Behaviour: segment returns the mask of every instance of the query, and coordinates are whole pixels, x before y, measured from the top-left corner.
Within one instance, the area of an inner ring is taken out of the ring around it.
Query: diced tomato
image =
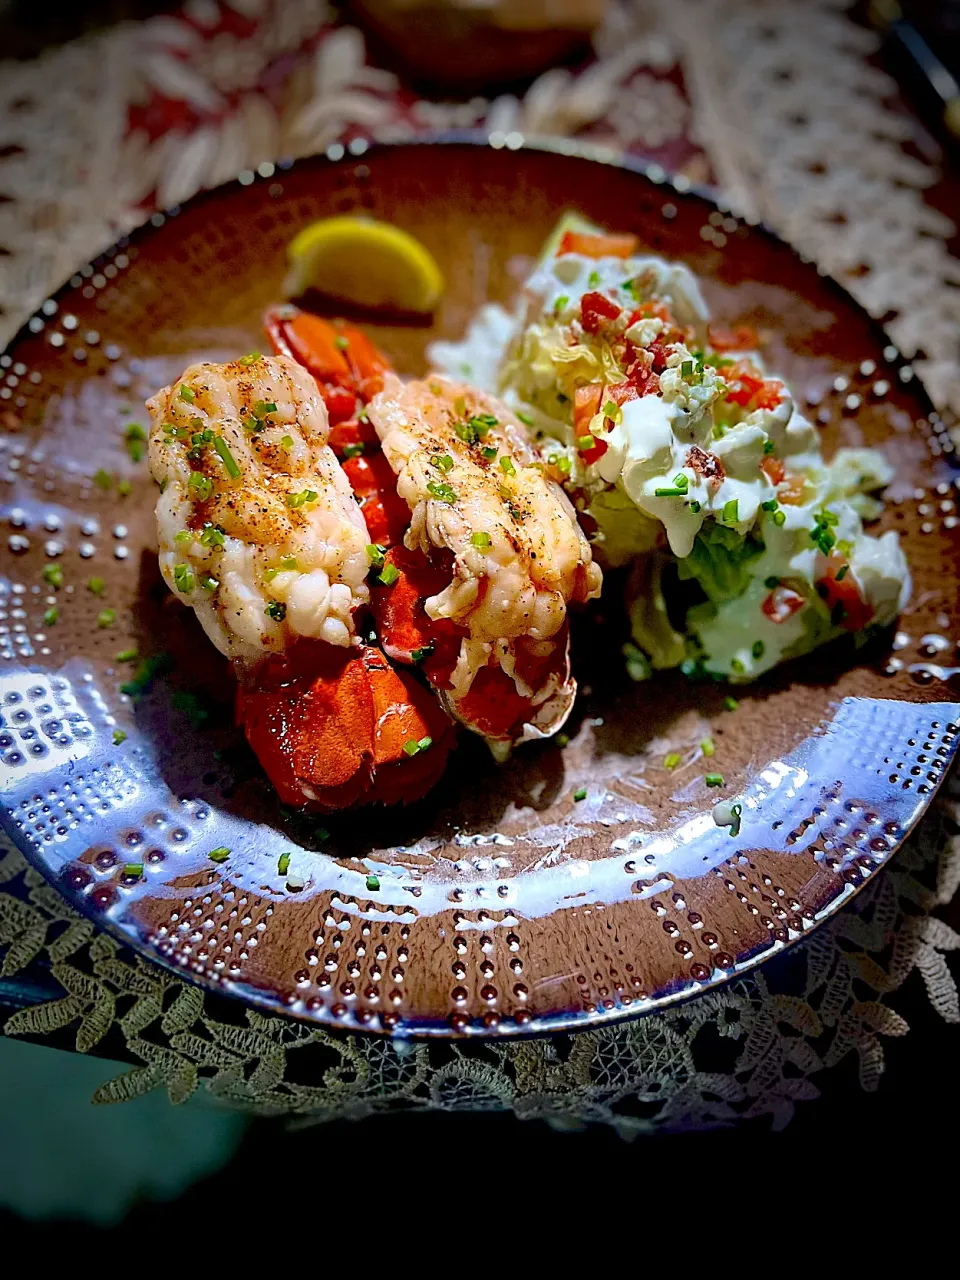
[[[784,480],[785,474],[785,468],[782,460],[771,454],[763,457],[759,464],[759,468],[768,478],[774,486],[778,485]]]
[[[824,574],[817,584],[818,591],[827,606],[831,611],[840,606],[843,612],[839,620],[842,627],[850,631],[859,631],[866,627],[873,617],[873,609],[861,596],[859,587],[845,559],[837,554],[827,556]]]
[[[762,603],[761,608],[765,616],[774,623],[782,623],[803,607],[806,602],[806,598],[787,586],[780,585],[773,589]]]
[[[638,241],[636,236],[629,234],[599,234],[581,233],[570,230],[565,232],[559,246],[558,255],[573,253],[596,259],[606,257],[629,258],[637,249]]]
[[[603,325],[619,318],[623,310],[604,295],[594,290],[583,295],[581,302],[581,322],[585,331],[592,334],[597,334]]]
[[[726,398],[732,402],[745,407],[772,410],[780,404],[783,384],[775,380],[766,380],[756,375],[747,364],[739,364],[726,374],[730,386]]]
[[[595,383],[576,388],[574,396],[574,426],[577,434],[582,435],[589,431],[590,423],[592,419],[600,410],[604,388],[602,383]]]
[[[746,350],[755,350],[759,344],[759,338],[755,329],[749,325],[739,325],[732,329],[710,324],[708,328],[708,335],[711,346],[719,352]]]
[[[645,391],[640,389],[635,382],[629,380],[624,382],[613,384],[606,388],[607,397],[620,407],[631,400],[639,398]]]
[[[607,451],[609,446],[606,441],[601,438],[595,436],[593,445],[588,449],[580,453],[580,456],[586,465],[591,465],[600,459]]]

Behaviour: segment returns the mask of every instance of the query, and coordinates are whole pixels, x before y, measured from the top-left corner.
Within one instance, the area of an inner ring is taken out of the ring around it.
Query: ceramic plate
[[[145,954],[205,986],[315,1022],[409,1034],[497,1036],[588,1027],[701,993],[804,936],[884,865],[929,802],[957,748],[958,498],[950,440],[907,366],[852,299],[773,237],[606,155],[499,149],[463,140],[362,149],[253,174],[162,215],[82,270],[31,319],[0,362],[4,544],[0,690],[5,825],[21,849],[77,907]],[[232,723],[232,682],[226,665],[160,579],[153,547],[153,483],[124,447],[124,425],[144,418],[143,399],[196,359],[225,360],[265,345],[258,317],[280,294],[286,243],[306,221],[338,211],[365,210],[412,230],[437,255],[449,285],[431,328],[370,326],[402,373],[421,374],[429,339],[459,336],[479,303],[509,300],[558,214],[567,208],[638,236],[644,249],[684,260],[700,276],[717,322],[758,327],[769,367],[786,376],[832,447],[865,443],[882,447],[898,469],[881,527],[901,530],[916,585],[901,631],[860,650],[840,642],[738,693],[739,709],[724,710],[725,688],[669,675],[632,685],[619,655],[626,627],[612,574],[602,604],[575,621],[574,654],[581,690],[566,745],[527,746],[499,769],[478,741],[463,741],[434,795],[407,809],[342,815],[320,824],[284,813]],[[739,836],[716,824],[700,766],[663,770],[664,752],[712,733],[726,797],[744,805]],[[151,679],[115,656],[130,647],[160,659]],[[286,851],[305,887],[289,889],[277,860]],[[42,575],[50,563],[63,569],[58,591]],[[222,865],[207,856],[221,845],[232,852]]]

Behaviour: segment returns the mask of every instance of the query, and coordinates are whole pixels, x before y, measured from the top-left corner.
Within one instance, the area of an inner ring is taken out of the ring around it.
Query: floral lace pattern
[[[847,19],[841,0],[682,0],[614,3],[595,39],[597,60],[578,70],[552,69],[523,94],[457,103],[414,100],[390,72],[368,64],[359,31],[334,26],[317,0],[193,0],[182,11],[69,45],[32,64],[5,66],[0,82],[0,193],[14,198],[0,202],[0,343],[73,267],[150,212],[282,155],[308,154],[355,135],[407,136],[425,130],[482,126],[496,145],[515,145],[524,133],[578,133],[637,152],[698,182],[716,175],[730,203],[749,218],[765,218],[847,285],[874,315],[895,314],[889,329],[941,408],[960,408],[960,375],[955,348],[960,268],[946,249],[951,224],[922,200],[935,166],[904,151],[909,120],[888,102],[892,83],[866,61],[874,39]],[[260,1014],[203,992],[140,960],[79,916],[7,843],[0,843],[0,977],[50,971],[64,994],[10,1015],[6,1034],[40,1036],[70,1030],[81,1053],[108,1044],[139,1064],[99,1090],[97,1101],[119,1101],[160,1086],[178,1103],[200,1088],[249,1111],[320,1119],[402,1109],[506,1110],[563,1124],[603,1121],[623,1135],[724,1125],[764,1115],[781,1128],[800,1101],[816,1098],[822,1074],[856,1054],[863,1088],[876,1088],[883,1070],[885,1040],[908,1032],[895,995],[914,969],[920,973],[933,1008],[948,1021],[960,1022],[960,1001],[947,956],[960,948],[960,938],[935,913],[960,887],[960,786],[953,781],[886,872],[810,938],[750,975],[678,1009],[575,1036],[492,1044],[355,1038]]]

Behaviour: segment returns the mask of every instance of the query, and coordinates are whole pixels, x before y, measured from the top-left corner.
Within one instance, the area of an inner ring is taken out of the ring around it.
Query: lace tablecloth
[[[564,133],[615,142],[696,183],[715,182],[739,214],[769,222],[854,294],[910,358],[942,413],[960,412],[960,265],[948,250],[954,227],[935,206],[940,171],[937,147],[899,103],[895,84],[874,64],[875,38],[851,20],[841,0],[680,0],[614,3],[583,67],[550,69],[522,95],[454,102],[419,99],[389,71],[368,63],[360,31],[334,22],[319,0],[190,0],[178,14],[127,24],[46,54],[38,63],[0,64],[0,346],[54,286],[146,214],[278,157],[314,153],[351,136],[408,136],[419,131],[479,126],[508,148],[523,134]],[[960,885],[959,786],[952,780],[891,867],[811,938],[741,980],[672,1011],[577,1036],[492,1044],[412,1043],[331,1034],[206,995],[138,959],[79,918],[10,846],[0,845],[0,998],[22,1006],[5,1021],[7,1035],[69,1036],[79,1051],[106,1051],[139,1064],[98,1091],[98,1101],[117,1101],[163,1085],[177,1102],[201,1087],[248,1110],[326,1118],[396,1108],[497,1109],[564,1122],[602,1121],[624,1133],[711,1126],[765,1115],[784,1125],[798,1101],[816,1098],[830,1071],[856,1055],[862,1087],[876,1089],[883,1071],[885,1040],[908,1033],[901,988],[916,970],[937,1013],[960,1022],[960,1000],[947,955],[960,949],[960,937],[940,915]]]

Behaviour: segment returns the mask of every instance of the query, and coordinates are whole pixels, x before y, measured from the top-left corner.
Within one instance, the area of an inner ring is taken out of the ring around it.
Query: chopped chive
[[[780,585],[780,579],[776,576],[770,576],[765,579],[764,586],[769,589],[774,589]]]
[[[235,479],[239,478],[241,474],[241,470],[234,457],[225,439],[221,436],[215,436],[213,442],[214,448],[221,459],[228,474],[231,478]]]
[[[266,614],[273,620],[279,623],[285,619],[287,611],[287,606],[283,603],[272,599],[266,606]]]
[[[275,402],[268,402],[261,400],[256,402],[251,411],[254,417],[258,419],[263,419],[268,415],[277,411],[277,406]]]
[[[202,589],[211,593],[217,590],[220,584],[219,580],[206,572],[200,572],[198,575],[198,580]]]
[[[516,468],[512,459],[507,456],[502,456],[500,459],[499,464],[502,471],[505,475],[512,476],[516,476]]]
[[[586,799],[588,793],[586,787],[579,787],[573,794],[573,798],[576,803]]]
[[[565,475],[570,473],[572,466],[571,459],[565,455],[561,455],[556,462],[557,469],[560,473]]]
[[[849,564],[844,564],[837,572],[835,576],[835,581],[839,582],[843,580],[849,571]]]
[[[127,441],[134,440],[146,441],[147,437],[147,433],[141,424],[135,422],[131,422],[125,427],[124,436]]]
[[[269,568],[264,571],[264,577],[267,582],[272,582],[280,572],[277,568]]]
[[[97,624],[99,628],[104,629],[114,626],[116,618],[116,613],[112,608],[108,608],[101,611],[97,617]]]
[[[238,362],[241,365],[247,367],[257,362],[262,358],[261,353],[257,352],[252,352],[240,358]]]
[[[345,350],[349,348],[349,340],[344,335],[340,334],[334,338],[334,346],[341,350]]]
[[[174,536],[174,544],[183,545],[194,541],[196,535],[191,530],[179,530]]]
[[[145,451],[142,441],[134,439],[125,441],[128,454],[132,462],[137,463],[142,462]]]
[[[280,562],[280,568],[285,571],[293,571],[297,570],[298,566],[297,560],[295,556],[288,556],[282,558]]]
[[[482,455],[486,460],[491,461],[495,459],[498,452],[498,448],[490,446],[492,447],[484,447],[482,450]]]
[[[532,415],[524,411],[519,410],[515,412],[518,420],[528,426],[533,426],[534,420]]]
[[[724,696],[724,706],[726,710],[732,712],[737,710],[739,706],[738,700],[734,697],[730,695]]]
[[[763,450],[764,455],[768,455],[773,453],[775,448],[775,443],[771,440],[764,441]]]
[[[186,563],[181,563],[174,566],[174,579],[177,590],[183,593],[188,593],[192,591],[195,585],[195,580],[193,572]]]
[[[208,855],[209,859],[215,863],[224,863],[229,857],[231,852],[230,849],[224,846],[220,846],[211,851]]]
[[[692,513],[696,514],[700,512],[702,508],[700,501],[694,500],[689,503],[689,508]]]
[[[291,861],[291,854],[288,852],[284,852],[279,857],[277,867],[279,875],[286,875],[289,869]]]
[[[120,729],[115,729],[112,734],[112,740],[114,745],[119,746],[128,738],[126,732]]]
[[[411,651],[411,658],[414,664],[419,664],[428,657],[432,655],[435,650],[435,645],[432,641],[424,646],[416,648]]]
[[[292,436],[288,435],[284,435],[280,441],[280,445],[283,450],[288,452],[292,450],[295,443]]]
[[[367,544],[365,550],[372,567],[379,569],[384,565],[385,548],[379,544]]]
[[[837,551],[844,556],[850,556],[853,550],[853,545],[848,539],[838,539],[836,546]]]
[[[419,753],[420,747],[417,740],[410,739],[405,742],[402,749],[407,756],[412,757]]]
[[[380,880],[375,874],[367,874],[365,882],[366,889],[370,892],[376,892],[380,890]]]
[[[113,483],[113,478],[108,472],[101,468],[94,473],[93,482],[100,488],[105,491],[110,489]]]
[[[178,393],[180,399],[186,402],[191,403],[195,402],[196,398],[196,392],[190,387],[184,384],[180,385]]]
[[[737,523],[739,519],[738,499],[731,499],[724,504],[722,511],[722,516],[723,522],[728,524]]]
[[[358,414],[358,421],[364,423],[369,423],[369,418],[365,409],[366,408],[361,408]]]
[[[209,523],[205,523],[199,536],[199,540],[202,545],[208,547],[222,547],[225,542],[225,531],[218,525],[214,525]]]
[[[730,826],[730,832],[731,836],[735,837],[739,835],[741,829],[742,817],[742,805],[738,803],[731,805],[730,810],[732,816],[734,820]]]
[[[777,510],[779,505],[777,499],[770,499],[761,503],[761,509],[767,512],[772,512]]]
[[[46,626],[52,626],[56,624],[59,616],[58,609],[55,607],[50,607],[43,613],[43,621]]]
[[[117,652],[115,656],[115,661],[123,663],[127,663],[137,660],[138,656],[138,650],[132,647]]]
[[[689,486],[689,479],[684,472],[679,472],[673,479],[672,484],[683,491],[687,490]]]
[[[773,521],[776,526],[781,527],[785,524],[786,518],[785,512],[781,510],[778,510],[773,513]]]
[[[558,747],[563,748],[569,745],[570,741],[569,735],[561,732],[555,735],[554,741]]]
[[[595,438],[592,434],[588,433],[576,438],[576,446],[579,452],[586,452],[593,448],[596,442]]]
[[[100,596],[104,593],[106,584],[102,577],[94,576],[89,579],[87,583],[87,589],[95,595]]]
[[[51,563],[47,563],[43,570],[43,578],[53,589],[57,590],[63,585],[64,577],[62,568],[59,564]]]
[[[680,367],[681,375],[684,379],[693,377],[694,364],[692,360],[682,360]]]
[[[125,864],[123,868],[123,876],[126,878],[138,879],[143,875],[144,865],[142,862]]]
[[[456,502],[457,498],[456,492],[449,484],[431,481],[427,485],[427,491],[436,499],[446,504],[452,504]]]
[[[286,500],[287,506],[292,509],[298,509],[308,503],[317,502],[318,494],[311,489],[307,489],[294,494],[288,494]]]
[[[424,751],[428,749],[432,746],[433,742],[432,738],[429,736],[423,736],[417,743],[419,751]]]
[[[737,674],[743,674],[745,670],[744,664],[739,658],[733,658],[731,661],[731,670]]]
[[[399,578],[400,574],[395,565],[388,563],[383,568],[379,575],[378,580],[380,584],[388,587],[394,585]]]
[[[587,282],[589,287],[593,288],[599,284],[601,277],[599,272],[595,270],[590,272]]]
[[[212,480],[201,472],[191,471],[188,482],[188,487],[194,489],[196,492],[198,500],[203,501],[207,500],[213,492],[214,485]]]
[[[365,454],[365,444],[360,442],[344,446],[343,453],[344,460],[348,460]]]
[[[654,496],[659,497],[677,497],[682,496],[686,493],[686,489],[682,489],[673,485],[672,487],[657,487],[654,491]]]
[[[765,647],[763,640],[758,640],[753,643],[751,652],[754,659],[759,660],[764,655]]]
[[[554,309],[555,314],[559,314],[569,303],[570,300],[568,295],[561,295],[555,300]]]
[[[664,758],[663,763],[663,767],[668,770],[673,770],[680,764],[681,758],[680,754],[676,752],[670,752]]]
[[[705,775],[704,780],[708,787],[719,787],[724,785],[724,779],[722,774],[716,773],[710,773]]]
[[[708,738],[701,739],[700,746],[703,756],[709,758],[714,757],[715,751],[715,746],[712,738]]]
[[[118,494],[122,497],[128,497],[132,490],[132,486],[129,480],[123,479],[118,482],[117,488]]]
[[[453,458],[449,455],[435,455],[430,458],[431,464],[444,473],[448,473],[453,468],[454,464]]]
[[[483,531],[478,531],[471,534],[471,542],[473,546],[479,549],[488,549],[491,545],[491,538],[489,534]]]

